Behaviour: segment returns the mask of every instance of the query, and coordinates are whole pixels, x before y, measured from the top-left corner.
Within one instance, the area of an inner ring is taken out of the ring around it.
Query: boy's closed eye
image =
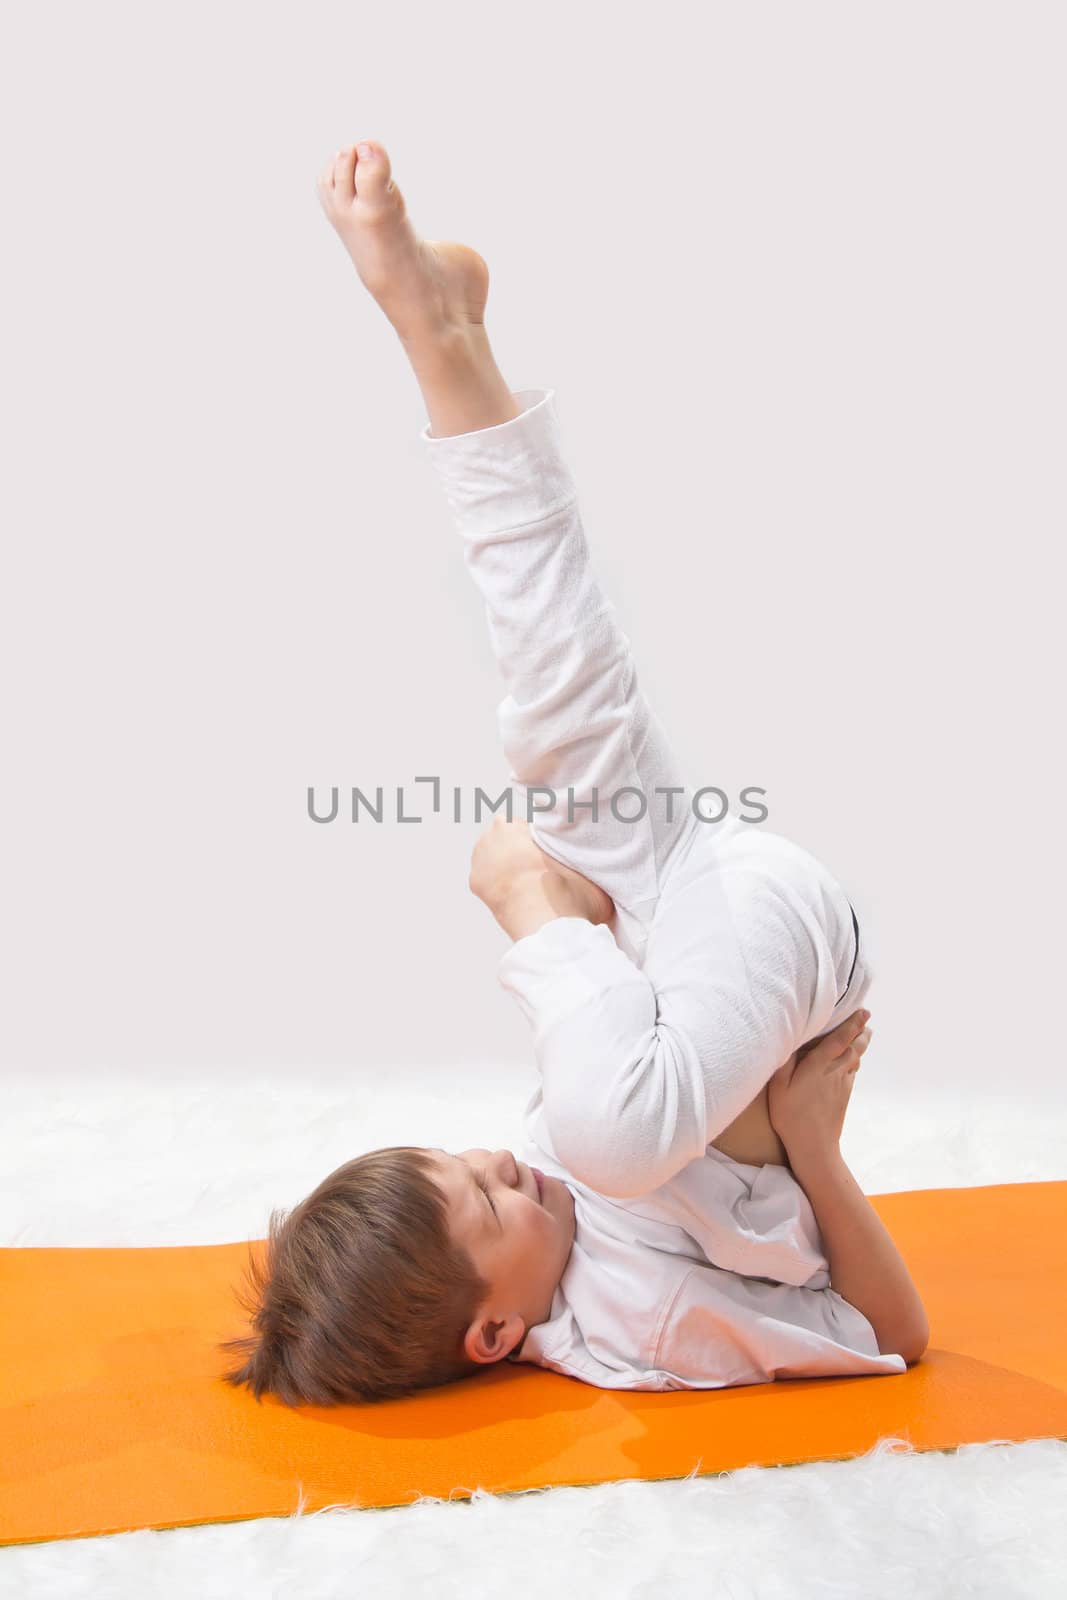
[[[499,1215],[489,1193],[484,1172],[478,1179],[478,1185],[482,1190],[495,1217],[499,1220]]]

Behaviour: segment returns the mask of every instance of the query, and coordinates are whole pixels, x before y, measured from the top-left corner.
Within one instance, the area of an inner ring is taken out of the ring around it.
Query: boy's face
[[[564,1182],[544,1175],[542,1195],[533,1169],[517,1160],[509,1150],[470,1149],[455,1155],[436,1149],[428,1152],[438,1165],[434,1176],[448,1200],[451,1238],[467,1250],[478,1272],[490,1285],[490,1292],[469,1326],[464,1344],[468,1358],[486,1364],[501,1359],[520,1345],[528,1329],[549,1319],[554,1292],[569,1257],[575,1230],[573,1196]]]

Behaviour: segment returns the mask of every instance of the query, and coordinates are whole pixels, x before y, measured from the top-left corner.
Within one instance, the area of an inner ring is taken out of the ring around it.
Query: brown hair
[[[429,1152],[416,1147],[390,1147],[369,1152],[339,1167],[290,1213],[272,1211],[264,1255],[250,1253],[245,1286],[236,1296],[251,1319],[254,1333],[220,1343],[218,1349],[240,1357],[240,1364],[221,1376],[233,1386],[248,1385],[257,1400],[266,1390],[290,1405],[383,1400],[455,1380],[479,1369],[463,1352],[463,1335],[491,1287],[478,1273],[467,1251],[454,1243],[449,1232],[447,1198],[432,1177]]]

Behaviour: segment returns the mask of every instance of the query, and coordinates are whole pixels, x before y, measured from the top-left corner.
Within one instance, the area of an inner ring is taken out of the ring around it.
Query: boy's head
[[[287,1404],[380,1400],[465,1377],[517,1350],[529,1328],[547,1320],[574,1238],[574,1200],[564,1182],[544,1176],[542,1193],[534,1171],[507,1151],[467,1150],[456,1156],[439,1149],[393,1147],[372,1151],[339,1167],[290,1213],[272,1212],[265,1256],[253,1256],[249,1269],[250,1290],[239,1296],[253,1323],[253,1335],[227,1341],[219,1347],[241,1360],[225,1377],[228,1383],[275,1394]]]

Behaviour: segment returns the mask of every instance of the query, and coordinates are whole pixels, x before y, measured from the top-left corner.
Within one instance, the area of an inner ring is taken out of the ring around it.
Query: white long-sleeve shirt
[[[907,1371],[900,1353],[881,1354],[869,1319],[829,1286],[828,1265],[811,1204],[786,1167],[738,1164],[711,1146],[658,1190],[634,1199],[613,1200],[580,1183],[528,1133],[523,1156],[566,1183],[575,1201],[575,1236],[569,1258],[554,1295],[548,1320],[531,1328],[509,1360],[536,1364],[603,1388],[659,1390],[757,1384],[790,1377],[888,1375]]]
[[[501,960],[498,976],[533,1022],[541,1077],[525,1113],[523,1158],[567,1184],[575,1200],[575,1240],[546,1322],[531,1328],[512,1360],[532,1362],[606,1388],[660,1389],[733,1386],[799,1376],[903,1373],[907,1367],[901,1354],[881,1353],[870,1321],[829,1286],[829,1266],[811,1204],[788,1167],[737,1163],[705,1140],[697,1155],[676,1166],[689,1140],[701,1143],[700,1108],[706,1102],[699,1050],[654,1041],[656,1022],[643,1010],[644,989],[634,981],[606,926],[564,917],[517,941]],[[701,867],[693,860],[665,889],[657,915],[675,929],[670,951],[700,943],[707,925],[696,910],[702,901],[681,891]],[[855,1009],[870,980],[857,959],[853,980],[833,1009],[828,1027]],[[612,1116],[604,1118],[597,1073],[585,1076],[581,1067],[588,1059],[601,1064]],[[550,1105],[569,1157],[561,1161],[546,1109]],[[709,841],[699,851],[714,864],[732,851]],[[607,1176],[608,1193],[575,1171]],[[561,1079],[569,1085],[566,1114],[556,1091]],[[648,1188],[649,1174],[669,1174],[657,1187]],[[757,936],[760,921],[753,912],[749,935]],[[652,936],[650,952],[666,951]]]
[[[527,1159],[567,1183],[575,1197],[576,1238],[547,1323],[530,1330],[518,1355],[607,1387],[713,1387],[799,1374],[903,1371],[901,1356],[880,1356],[869,1321],[828,1287],[828,1268],[809,1203],[786,1167],[745,1168],[710,1146],[799,1045],[833,1028],[860,1004],[872,978],[843,888],[817,859],[791,841],[733,815],[713,824],[699,819],[669,743],[639,684],[628,641],[592,570],[573,483],[563,455],[552,390],[517,393],[521,415],[490,429],[442,438],[421,434],[441,478],[470,572],[485,600],[489,636],[508,690],[497,711],[519,817],[545,803],[530,832],[543,851],[600,884],[616,904],[611,925],[559,917],[516,943],[502,956],[497,975],[531,1023],[539,1083],[526,1115]]]

